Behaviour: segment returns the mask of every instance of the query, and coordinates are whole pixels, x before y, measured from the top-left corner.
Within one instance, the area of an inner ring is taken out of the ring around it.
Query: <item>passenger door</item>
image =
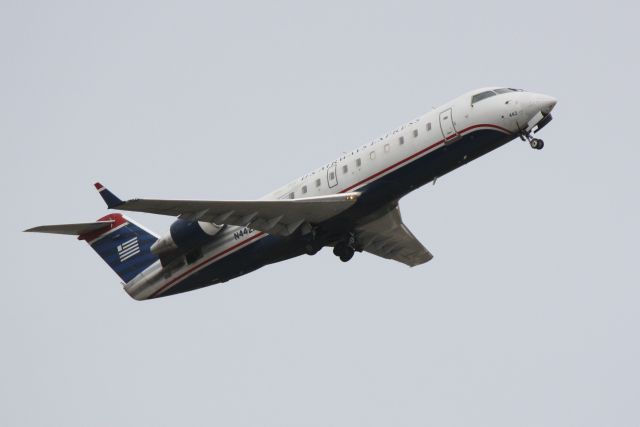
[[[439,118],[440,125],[441,129],[444,139],[445,144],[450,143],[460,138],[460,136],[455,128],[452,116],[452,108],[450,108],[441,112]]]

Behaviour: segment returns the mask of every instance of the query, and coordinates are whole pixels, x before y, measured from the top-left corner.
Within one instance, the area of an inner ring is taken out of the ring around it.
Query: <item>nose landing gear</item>
[[[520,136],[520,137],[523,141],[526,140],[528,141],[531,147],[531,148],[535,149],[540,150],[544,147],[544,141],[541,139],[532,137],[530,133],[528,132],[523,132]]]
[[[532,138],[529,142],[531,147],[534,149],[541,150],[544,146],[544,141],[541,139],[536,138]]]

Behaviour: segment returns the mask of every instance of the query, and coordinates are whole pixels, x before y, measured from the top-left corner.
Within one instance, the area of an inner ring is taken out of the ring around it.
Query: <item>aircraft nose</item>
[[[556,104],[557,100],[551,96],[539,94],[534,97],[534,101],[537,105],[539,109],[542,113],[546,114],[550,113]]]

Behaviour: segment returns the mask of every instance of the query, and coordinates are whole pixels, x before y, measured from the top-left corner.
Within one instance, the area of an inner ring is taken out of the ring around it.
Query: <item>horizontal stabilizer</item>
[[[150,251],[151,246],[157,241],[157,237],[131,220],[118,213],[112,213],[100,218],[96,222],[39,226],[25,230],[25,232],[34,232],[73,235],[77,235],[79,240],[86,241],[90,246],[119,276],[126,284],[141,273],[151,265],[158,261],[158,257]]]
[[[70,235],[79,235],[96,231],[108,228],[115,221],[111,220],[100,221],[85,223],[51,225],[37,226],[23,231],[28,232],[33,232],[46,233]]]

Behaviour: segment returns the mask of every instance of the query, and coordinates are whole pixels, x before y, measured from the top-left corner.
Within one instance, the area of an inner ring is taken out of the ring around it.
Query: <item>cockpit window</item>
[[[494,92],[500,94],[512,92],[522,92],[522,89],[506,88],[502,88],[498,89],[494,89]]]
[[[500,94],[508,93],[513,92],[521,92],[521,89],[505,88],[499,88],[493,90],[482,92],[473,96],[470,104],[474,104],[484,99]]]
[[[496,95],[497,94],[493,91],[487,91],[474,95],[472,98],[471,103],[474,104],[482,100]]]

